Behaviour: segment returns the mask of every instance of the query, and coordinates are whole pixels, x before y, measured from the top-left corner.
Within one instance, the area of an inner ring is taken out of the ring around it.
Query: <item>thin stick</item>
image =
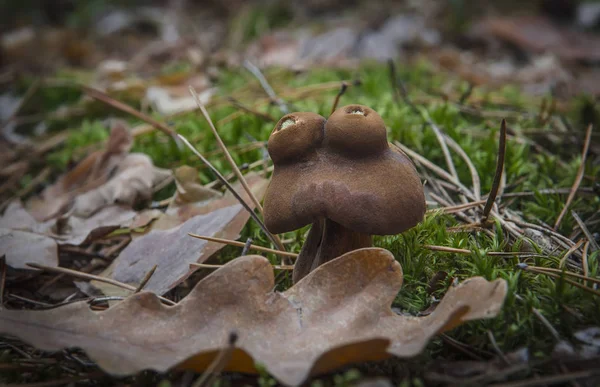
[[[178,136],[184,143],[202,162],[206,164],[209,168],[234,196],[247,211],[267,236],[274,244],[275,246],[279,248],[278,241],[268,230],[262,221],[236,191],[220,172],[200,153],[193,147],[185,137],[179,134]],[[285,249],[279,249],[283,251]]]
[[[571,190],[570,188],[556,188],[554,189],[542,189],[538,191],[509,192],[502,195],[504,198],[519,197],[529,196],[533,196],[537,194],[569,194]],[[591,194],[594,192],[592,187],[581,187],[576,191],[579,193],[586,193]]]
[[[245,179],[222,140],[215,127],[209,115],[194,89],[190,85],[189,90],[195,100],[203,115],[207,121],[216,139],[219,146],[222,150],[225,157],[232,167],[233,171],[237,177],[247,194],[263,218],[264,218],[264,212],[260,203],[249,187]],[[276,234],[271,234],[274,243],[278,249],[284,251],[285,248]]]
[[[244,105],[233,97],[228,97],[227,100],[233,105],[239,109],[251,114],[252,114],[266,121],[272,122],[276,122],[277,120],[269,114],[257,111],[250,108]]]
[[[111,279],[91,274],[81,272],[65,268],[59,267],[51,267],[37,264],[33,263],[27,263],[27,265],[33,268],[45,271],[50,272],[65,274],[78,278],[89,280],[94,280],[106,283],[125,289],[132,291],[136,291],[136,287]],[[175,302],[172,301],[161,296],[157,295],[158,298],[166,304],[171,305],[175,305]]]
[[[394,142],[394,145],[396,145],[410,157],[416,160],[436,174],[449,182],[453,184],[468,198],[475,201],[474,195],[468,188],[458,181],[452,176],[447,172],[430,161],[426,158],[408,148],[402,144],[398,142]]]
[[[171,137],[178,145],[177,135],[175,131],[164,124],[140,112],[128,105],[113,98],[99,90],[83,85],[78,85],[87,95],[117,109],[134,116],[160,130]]]
[[[569,280],[558,274],[551,272],[533,269],[525,264],[520,264],[516,266],[523,270],[538,274],[542,274],[547,275],[554,278],[563,280],[563,281],[581,289],[589,292],[595,295],[600,296],[600,291],[594,289],[586,286],[575,281]]]
[[[441,210],[445,213],[449,213],[448,214],[479,206],[485,204],[485,200],[478,200],[480,201],[471,202],[463,204],[452,206],[448,206],[437,208],[432,209],[427,211],[428,213],[432,213]]]
[[[261,214],[264,216],[262,206],[252,192],[245,179],[221,138],[212,121],[208,113],[192,86],[190,86],[189,89],[204,117],[208,123],[217,141],[217,142],[223,153],[223,154],[231,166],[235,174],[239,180],[249,197]]]
[[[481,223],[485,223],[489,216],[491,210],[496,198],[499,189],[504,167],[504,163],[506,147],[506,132],[507,132],[505,119],[503,119],[501,123],[500,135],[499,142],[499,149],[497,158],[496,169],[492,186],[490,193],[488,196],[486,204],[483,211],[483,214]]]
[[[247,238],[247,239],[243,247],[241,254],[241,256],[243,256],[247,255],[248,251],[249,251],[250,247],[252,244],[252,238]]]
[[[570,247],[561,259],[559,265],[559,267],[562,267],[571,254],[577,250],[583,245],[584,241],[584,239],[580,239],[576,244]]]
[[[537,377],[525,380],[518,381],[499,384],[494,384],[494,386],[499,387],[531,387],[540,386],[557,385],[564,382],[573,381],[577,379],[587,378],[594,375],[598,373],[597,371],[593,370],[589,370],[585,371],[580,371],[564,374],[540,377]]]
[[[563,208],[558,217],[553,228],[557,230],[570,205],[574,198],[578,188],[583,178],[585,169],[585,165],[588,151],[591,140],[593,125],[590,123],[587,129],[582,152],[581,161],[580,165],[577,172],[576,177],[568,197]]]
[[[423,248],[429,249],[429,250],[446,252],[451,253],[463,254],[467,255],[472,253],[470,250],[457,248],[448,247],[444,246],[428,245],[423,245]]]
[[[564,270],[560,269],[543,267],[537,266],[533,266],[527,265],[528,268],[537,271],[541,271],[562,274],[587,281],[600,284],[600,278],[595,278]],[[521,264],[524,265],[526,264]]]
[[[582,255],[582,267],[583,275],[587,278],[589,273],[588,270],[588,258],[587,260],[589,245],[590,247],[590,241],[588,240],[584,245]]]
[[[505,364],[510,364],[505,355],[501,350],[498,345],[496,340],[491,330],[488,329],[487,332],[488,337],[494,349],[498,356],[502,359]]]
[[[592,252],[596,251],[600,248],[599,247],[595,239],[583,221],[577,214],[575,211],[571,211],[571,214],[586,237],[591,247]]]
[[[243,66],[249,71],[258,79],[261,85],[267,94],[274,103],[276,103],[283,114],[287,114],[290,112],[288,107],[284,101],[276,95],[274,91],[271,87],[266,79],[258,67],[257,67],[249,61],[245,60]]]
[[[157,265],[154,265],[148,272],[142,280],[138,286],[135,290],[134,293],[139,293],[145,286],[149,281],[156,270],[157,269]]]
[[[555,339],[556,341],[560,341],[560,336],[558,332],[550,323],[543,314],[540,313],[538,309],[532,307],[532,311],[536,316],[550,332]]]
[[[268,160],[266,160],[262,159],[254,162],[248,165],[248,168],[245,170],[251,170],[259,166],[268,164]],[[222,183],[217,179],[213,181],[204,186],[208,188],[213,188],[217,186]],[[235,174],[232,172],[225,177],[227,180],[231,179],[235,177]]]
[[[221,350],[213,361],[204,372],[191,387],[202,387],[211,386],[215,379],[228,364],[235,349],[235,344],[238,340],[238,336],[236,332],[232,331],[229,336],[227,346]]]
[[[440,146],[445,159],[448,170],[453,177],[458,181],[458,175],[446,142],[446,137],[442,132],[442,130],[433,122],[426,110],[422,110],[421,115],[428,124],[432,129]]]
[[[458,143],[454,141],[451,137],[446,134],[445,133],[444,137],[448,146],[458,153],[461,158],[465,161],[469,169],[471,175],[473,187],[473,193],[476,200],[481,200],[481,187],[480,178],[477,170],[471,159]]]
[[[190,267],[201,268],[214,269],[218,269],[226,265],[209,264],[199,263],[189,263]],[[272,268],[278,270],[293,270],[294,266],[292,265],[272,265]]]
[[[334,112],[337,108],[339,101],[342,95],[346,92],[348,85],[345,81],[342,81],[340,90],[339,91],[335,98],[330,115],[334,113]]]
[[[2,123],[1,127],[2,129],[12,121],[14,120],[19,112],[37,91],[39,89],[41,82],[40,78],[36,78],[26,91],[17,106],[13,111],[9,117]]]
[[[239,247],[244,247],[245,243],[237,241],[219,238],[213,237],[204,236],[191,233],[188,233],[189,236],[200,239],[218,243],[226,244]],[[297,258],[298,254],[291,252],[283,251],[272,249],[257,245],[251,244],[250,249],[261,251],[267,253],[277,254],[277,255],[290,257]]]
[[[490,256],[509,256],[530,257],[551,258],[545,255],[522,251],[516,251],[514,252],[487,252],[486,254]]]
[[[4,305],[4,293],[6,281],[6,274],[7,268],[6,261],[6,257],[7,256],[3,255],[0,258],[0,309],[2,309]]]
[[[555,240],[562,244],[565,248],[569,248],[575,244],[573,241],[549,228],[541,226],[536,224],[526,222],[515,218],[508,219],[519,226],[533,229],[547,234],[555,238]]]

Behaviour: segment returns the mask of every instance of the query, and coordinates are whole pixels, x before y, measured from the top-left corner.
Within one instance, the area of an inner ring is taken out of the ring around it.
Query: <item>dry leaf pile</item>
[[[255,372],[255,362],[263,364],[272,375],[285,385],[299,385],[311,375],[324,373],[348,363],[382,359],[392,355],[406,357],[418,354],[433,336],[470,320],[494,317],[499,313],[508,288],[504,280],[489,282],[482,278],[472,278],[450,289],[435,310],[426,317],[411,317],[396,315],[390,307],[402,284],[402,269],[391,253],[380,248],[367,248],[348,253],[321,266],[284,293],[273,292],[274,275],[269,261],[259,256],[247,256],[235,259],[199,282],[187,297],[174,307],[163,306],[156,295],[150,292],[138,293],[103,312],[93,312],[87,303],[79,302],[45,311],[7,310],[0,311],[0,331],[20,338],[43,350],[57,350],[69,347],[81,347],[103,370],[116,375],[128,375],[147,369],[163,371],[176,367],[203,371],[224,347],[231,332],[236,332],[239,338],[231,358],[225,369],[244,372]]]
[[[58,266],[58,245],[80,245],[86,240],[99,237],[121,227],[128,227],[138,214],[132,208],[133,204],[150,199],[156,187],[171,178],[171,172],[154,166],[149,157],[143,154],[129,154],[133,139],[126,126],[118,121],[111,127],[111,134],[105,149],[93,152],[36,197],[29,200],[25,207],[18,201],[11,203],[0,220],[0,226],[2,238],[1,253],[6,254],[8,266],[24,269],[26,261],[51,266]]]

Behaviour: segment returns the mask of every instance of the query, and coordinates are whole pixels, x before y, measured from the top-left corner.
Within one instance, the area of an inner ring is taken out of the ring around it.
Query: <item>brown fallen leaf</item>
[[[58,179],[54,184],[43,191],[40,196],[30,200],[27,207],[29,211],[36,220],[41,221],[47,220],[63,213],[74,199],[80,194],[101,186],[110,178],[110,174],[126,157],[132,144],[132,138],[124,123],[117,120],[111,129],[111,134],[105,150],[93,152],[84,159],[72,170]]]
[[[203,241],[190,237],[187,233],[196,233],[230,239],[237,239],[241,230],[248,221],[249,214],[230,193],[214,200],[186,204],[170,208],[150,226],[151,231],[135,238],[113,262],[103,275],[119,281],[137,286],[151,268],[157,264],[157,269],[143,289],[163,294],[181,282],[197,269],[190,269],[189,264],[193,262],[202,263],[225,245]],[[256,174],[252,174],[245,177],[253,193],[260,199],[264,194],[269,181]],[[93,283],[108,295],[123,295],[122,291],[101,283]],[[242,198],[253,207],[246,194],[243,191]],[[240,192],[242,191],[237,183],[234,187]]]
[[[46,222],[45,225],[51,225],[46,231],[47,234],[55,238],[58,244],[80,245],[87,241],[90,241],[101,237],[117,229],[129,227],[137,220],[137,213],[127,206],[111,205],[102,208],[89,217],[85,218],[76,216],[70,216],[53,221]]]
[[[191,202],[184,200],[173,201],[166,210],[163,216],[159,217],[152,225],[152,230],[168,230],[181,224],[195,216],[207,214],[213,211],[240,203],[230,192],[226,192],[222,197],[216,196],[199,201]],[[255,173],[251,173],[244,176],[254,195],[260,200],[263,196],[269,181]],[[239,182],[232,186],[252,209],[253,205],[247,194],[242,188]],[[181,198],[177,192],[175,198]],[[201,195],[194,195],[199,199]]]
[[[406,357],[418,354],[432,337],[469,320],[494,317],[499,313],[508,288],[504,280],[487,281],[481,277],[472,278],[449,290],[436,310],[428,316],[419,318],[396,315],[390,307],[402,284],[402,269],[389,251],[378,248],[365,248],[348,253],[321,266],[283,293],[273,292],[274,274],[269,260],[259,256],[246,256],[234,260],[200,281],[184,300],[172,307],[162,305],[155,294],[148,292],[137,293],[104,312],[93,312],[86,303],[80,302],[45,311],[0,310],[0,332],[17,336],[42,350],[57,350],[68,347],[81,347],[105,371],[118,375],[133,374],[148,368],[163,372],[174,367],[203,371],[215,357],[233,330],[239,338],[225,371],[255,372],[255,362],[262,363],[273,376],[285,385],[299,385],[310,376],[323,373],[353,362],[377,360],[393,355]]]
[[[177,190],[173,201],[169,207],[173,207],[187,203],[193,203],[200,202],[221,196],[220,192],[202,185],[199,178],[198,172],[195,168],[185,165],[175,168],[174,175]]]
[[[46,236],[25,231],[15,230],[0,228],[0,256],[6,255],[6,263],[11,267],[18,269],[27,269],[32,270],[25,264],[29,262],[52,267],[58,266],[58,248],[56,243],[53,239]]]
[[[4,214],[0,219],[0,228],[25,231],[50,237],[56,240],[59,245],[69,244],[78,246],[88,240],[101,237],[119,228],[126,227],[140,227],[146,224],[151,220],[150,213],[143,212],[139,215],[129,207],[114,205],[104,207],[88,218],[77,217],[73,215],[50,220],[43,222],[38,222],[24,209],[19,201],[11,202]]]
[[[114,204],[122,204],[133,205],[140,201],[149,201],[153,192],[153,188],[163,182],[171,176],[171,171],[154,167],[152,161],[147,155],[141,154],[129,154],[122,161],[117,168],[112,178],[104,184],[96,188],[81,194],[74,199],[73,207],[71,213],[80,217],[88,217],[103,207]]]

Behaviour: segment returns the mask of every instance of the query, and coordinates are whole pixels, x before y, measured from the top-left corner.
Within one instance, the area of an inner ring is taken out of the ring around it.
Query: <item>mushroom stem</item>
[[[336,258],[350,251],[366,247],[372,247],[372,237],[368,234],[359,233],[345,227],[327,218],[323,218],[313,223],[306,240],[296,260],[293,275],[293,281],[296,283],[305,276],[319,266]]]

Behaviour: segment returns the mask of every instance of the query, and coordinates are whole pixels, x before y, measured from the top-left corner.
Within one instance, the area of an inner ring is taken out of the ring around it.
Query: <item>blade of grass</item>
[[[467,255],[473,253],[469,250],[444,246],[428,245],[423,245],[422,247],[429,250],[437,251],[446,252],[450,253],[463,254]]]
[[[276,122],[277,120],[269,114],[257,111],[250,108],[244,105],[233,97],[228,97],[227,99],[231,104],[237,108],[246,112],[254,115],[266,121],[271,122]]]
[[[562,267],[572,253],[579,249],[583,244],[584,243],[584,239],[580,239],[576,244],[570,247],[561,259],[559,265],[559,267]]]
[[[585,165],[588,151],[591,140],[593,125],[589,124],[587,129],[582,152],[581,161],[580,165],[577,172],[576,177],[568,197],[563,208],[558,217],[554,225],[554,230],[557,230],[570,205],[574,198],[578,188],[583,178],[585,169]]]
[[[527,265],[528,268],[538,271],[550,272],[552,273],[563,274],[572,277],[595,283],[600,284],[600,278],[595,278],[564,270],[560,269],[543,267],[537,266],[533,266]]]
[[[485,223],[488,218],[497,195],[500,185],[504,167],[504,163],[506,148],[506,132],[507,132],[505,119],[503,119],[501,123],[498,154],[497,158],[496,169],[491,190],[487,198],[487,201],[483,211],[482,219],[481,223]]]
[[[473,186],[473,193],[476,199],[477,200],[481,200],[481,187],[480,178],[477,170],[475,166],[470,158],[460,145],[449,136],[445,133],[444,137],[448,146],[453,150],[464,160],[468,167],[470,172]]]
[[[573,217],[577,223],[579,227],[587,239],[590,245],[591,249],[592,252],[596,251],[600,248],[594,237],[587,227],[583,221],[577,214],[575,211],[571,211],[571,213]]]

